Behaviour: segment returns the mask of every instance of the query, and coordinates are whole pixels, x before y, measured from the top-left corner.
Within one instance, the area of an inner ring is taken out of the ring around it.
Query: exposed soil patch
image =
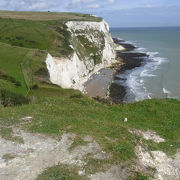
[[[129,130],[130,132],[139,136],[141,136],[146,140],[152,140],[156,143],[165,142],[165,139],[161,138],[159,135],[158,136],[156,132],[152,131],[148,130],[150,131],[143,131],[135,129],[131,130]]]
[[[111,167],[108,171],[104,172],[100,172],[93,175],[91,175],[88,177],[92,180],[127,180],[130,174],[129,173],[126,168],[124,168],[121,166],[115,166]]]
[[[164,152],[160,151],[147,151],[143,148],[141,146],[137,146],[136,149],[136,153],[138,157],[141,164],[143,165],[147,168],[151,167],[156,169],[156,173],[155,174],[154,179],[163,180],[179,180],[180,178],[180,153],[178,152],[175,156],[174,158],[167,157],[167,156]]]
[[[60,141],[44,135],[28,133],[21,130],[16,130],[15,134],[19,136],[24,139],[24,144],[21,144],[0,138],[0,180],[32,180],[34,179],[47,168],[57,165],[60,163],[63,164],[71,165],[79,167],[81,170],[86,163],[83,159],[87,154],[92,154],[92,158],[102,158],[100,159],[106,158],[105,153],[101,149],[99,145],[93,140],[89,142],[85,145],[74,147],[73,151],[69,151],[74,139],[75,135],[70,133],[64,133],[62,136]]]

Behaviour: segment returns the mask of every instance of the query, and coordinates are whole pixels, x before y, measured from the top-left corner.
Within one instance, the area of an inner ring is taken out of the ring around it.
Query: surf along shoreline
[[[134,68],[142,66],[144,61],[150,56],[146,53],[142,52],[138,52],[138,50],[136,46],[130,43],[118,38],[113,38],[113,40],[117,47],[116,50],[116,54],[117,64],[112,65],[112,67],[108,68],[101,69],[99,72],[90,77],[88,81],[85,84],[85,90],[87,95],[99,100],[105,99],[109,99],[114,103],[121,103],[126,101],[124,99],[128,92],[128,88],[125,84],[125,83],[127,79],[123,78],[119,77],[129,70],[132,71]]]
[[[125,83],[127,79],[125,78],[119,77],[127,71],[129,70],[131,71],[136,68],[139,67],[143,66],[143,64],[145,61],[149,56],[147,53],[143,52],[139,52],[137,47],[134,45],[121,39],[117,38],[113,38],[115,44],[122,46],[125,49],[123,50],[116,50],[116,56],[117,60],[119,58],[122,62],[122,63],[116,70],[116,72],[114,76],[114,79],[110,87],[110,97],[114,103],[120,103],[125,101],[125,99],[124,99],[128,92],[128,88],[126,84],[125,86]]]

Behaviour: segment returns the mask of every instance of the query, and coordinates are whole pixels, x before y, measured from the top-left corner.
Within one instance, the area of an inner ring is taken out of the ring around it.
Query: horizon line
[[[171,26],[133,26],[135,27],[131,26],[117,27],[118,26],[115,27],[111,27],[110,25],[110,28],[125,28],[123,29],[128,28],[180,28],[180,25],[173,26],[169,25]]]

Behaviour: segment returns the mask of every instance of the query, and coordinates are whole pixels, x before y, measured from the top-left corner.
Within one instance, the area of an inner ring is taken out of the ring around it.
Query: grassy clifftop
[[[2,102],[5,106],[17,103],[13,102],[18,100],[14,97],[17,92],[19,98],[19,94],[27,97],[31,89],[37,86],[41,82],[48,82],[48,75],[47,70],[45,66],[45,59],[48,52],[53,56],[58,57],[68,57],[72,55],[74,51],[70,45],[72,41],[71,33],[67,30],[66,21],[93,21],[97,22],[102,21],[102,19],[87,14],[69,13],[62,13],[40,12],[22,12],[4,11],[0,11],[0,49],[1,47],[0,56],[0,71],[1,89],[3,89],[3,92],[1,96]],[[25,99],[22,97],[23,103]],[[81,52],[82,55],[85,52]]]
[[[0,17],[3,18],[20,19],[32,20],[39,21],[55,20],[62,21],[78,21],[76,20],[85,21],[94,21],[98,22],[102,20],[102,18],[96,17],[88,14],[72,13],[59,13],[49,12],[28,12],[10,11],[0,11]]]
[[[70,34],[67,30],[67,28],[65,24],[61,22],[57,21],[43,21],[43,22],[27,20],[11,19],[0,19],[0,42],[6,43],[12,45],[12,46],[16,46],[34,49],[38,49],[42,50],[47,51],[53,55],[54,56],[66,56],[70,55],[73,51],[72,48],[69,47],[70,43],[69,44],[70,38]]]

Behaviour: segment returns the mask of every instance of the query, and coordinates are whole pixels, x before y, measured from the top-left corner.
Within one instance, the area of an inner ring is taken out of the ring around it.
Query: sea
[[[141,67],[134,68],[133,70],[128,70],[124,73],[119,76],[122,78],[127,80],[118,83],[123,83],[122,85],[126,86],[127,90],[127,93],[123,100],[126,102],[131,102],[140,101],[145,99],[158,98],[171,98],[180,99],[180,27],[154,27],[152,28],[111,28],[111,33],[112,37],[119,38],[124,40],[135,45],[138,52],[146,52],[149,56],[149,58],[145,59]]]

